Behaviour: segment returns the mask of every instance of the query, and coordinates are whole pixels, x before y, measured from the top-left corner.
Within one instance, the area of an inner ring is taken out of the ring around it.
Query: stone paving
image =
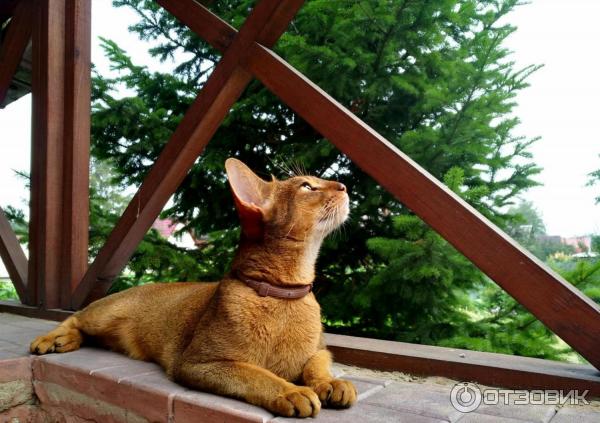
[[[277,417],[262,409],[236,400],[186,389],[168,380],[156,364],[132,360],[112,352],[91,348],[84,348],[76,352],[35,357],[28,354],[27,346],[34,337],[54,327],[57,323],[7,314],[0,314],[0,423],[49,422],[166,422],[171,423],[194,422],[290,422],[302,420]],[[473,412],[463,413],[455,409],[450,402],[450,392],[455,382],[436,378],[419,379],[415,382],[387,380],[370,371],[364,377],[359,369],[336,365],[335,370],[337,375],[353,380],[359,392],[359,402],[349,410],[322,410],[314,421],[339,423],[352,422],[499,422],[541,422],[564,423],[569,422],[600,423],[600,403],[593,401],[588,405],[569,406],[535,405],[481,405]]]

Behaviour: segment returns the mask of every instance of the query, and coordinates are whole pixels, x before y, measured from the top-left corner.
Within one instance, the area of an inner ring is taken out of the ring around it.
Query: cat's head
[[[343,184],[310,176],[297,176],[281,181],[274,178],[269,182],[260,178],[242,162],[230,157],[225,164],[236,207],[241,221],[243,235],[246,239],[258,241],[265,239],[288,239],[294,241],[319,241],[345,221],[349,213],[349,200],[346,188]]]

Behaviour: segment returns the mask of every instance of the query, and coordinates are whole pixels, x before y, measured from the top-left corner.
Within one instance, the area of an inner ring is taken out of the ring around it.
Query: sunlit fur
[[[278,415],[307,417],[316,415],[322,405],[339,408],[350,407],[356,400],[356,390],[350,382],[334,379],[330,372],[331,356],[323,344],[320,309],[313,294],[294,300],[262,297],[237,278],[241,276],[282,286],[309,284],[313,282],[315,264],[320,246],[325,236],[344,222],[348,215],[348,197],[344,185],[309,176],[296,176],[283,181],[263,181],[237,160],[229,159],[226,164],[234,198],[242,223],[241,241],[229,273],[218,283],[188,283],[152,284],[130,289],[98,300],[66,320],[54,330],[32,342],[31,351],[38,354],[74,351],[88,338],[137,359],[154,361],[160,364],[171,378],[189,387],[238,398],[263,407]]]

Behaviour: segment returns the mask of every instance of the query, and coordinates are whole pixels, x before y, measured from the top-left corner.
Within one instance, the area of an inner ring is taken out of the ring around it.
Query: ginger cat
[[[37,354],[77,350],[85,338],[89,337],[111,349],[122,352],[136,359],[154,361],[162,366],[170,378],[188,387],[242,399],[279,415],[305,417],[317,415],[321,407],[346,408],[356,402],[357,392],[351,382],[333,378],[330,372],[331,355],[324,345],[319,306],[310,288],[314,278],[315,263],[322,240],[348,217],[349,201],[344,184],[308,176],[298,176],[282,181],[265,182],[238,160],[229,158],[225,165],[242,228],[240,244],[229,273],[218,283],[177,283],[144,285],[111,295],[95,302],[68,318],[55,329],[31,342],[31,352]]]

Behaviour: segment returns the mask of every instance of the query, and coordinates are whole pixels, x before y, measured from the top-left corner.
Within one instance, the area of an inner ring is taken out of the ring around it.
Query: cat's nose
[[[338,191],[346,192],[347,190],[346,186],[344,184],[340,183],[338,183]]]

